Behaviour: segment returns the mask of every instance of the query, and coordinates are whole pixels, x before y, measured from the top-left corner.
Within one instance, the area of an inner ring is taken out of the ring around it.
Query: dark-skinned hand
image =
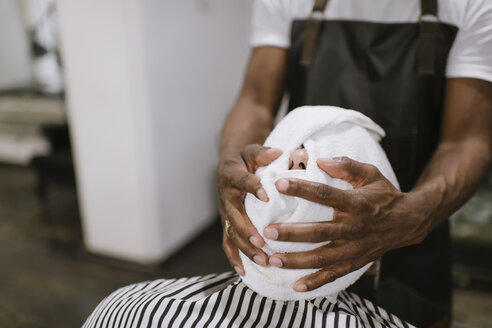
[[[223,249],[231,265],[239,275],[244,275],[244,269],[239,254],[239,249],[252,260],[258,264],[264,266],[268,265],[268,257],[261,249],[264,245],[264,241],[246,214],[244,206],[244,200],[246,193],[250,193],[263,201],[268,201],[268,197],[260,182],[259,177],[254,174],[258,167],[267,165],[277,158],[282,154],[281,150],[268,148],[257,144],[251,144],[234,154],[229,154],[220,159],[217,171],[217,182],[219,194],[219,208],[223,229]],[[231,226],[228,230],[228,237],[225,228],[225,220],[229,220]]]
[[[318,166],[332,177],[345,180],[353,186],[354,190],[341,190],[324,184],[298,179],[279,179],[276,183],[277,190],[284,194],[299,197],[335,208],[333,221],[324,222],[284,224],[280,223],[267,226],[264,231],[264,237],[281,241],[302,242],[316,242],[331,241],[333,242],[313,250],[295,253],[275,253],[268,259],[271,265],[284,268],[321,268],[317,272],[299,279],[293,289],[301,292],[315,289],[363,266],[377,259],[389,250],[420,242],[425,236],[422,228],[424,220],[412,213],[415,209],[409,200],[409,195],[399,191],[384,177],[376,167],[358,162],[345,157],[331,159],[317,159]]]

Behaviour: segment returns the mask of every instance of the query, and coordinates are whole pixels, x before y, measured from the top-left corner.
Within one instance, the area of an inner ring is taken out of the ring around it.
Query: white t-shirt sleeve
[[[290,17],[286,3],[286,1],[280,0],[255,0],[253,5],[252,26],[250,44],[253,48],[263,46],[275,46],[284,48],[288,48],[290,44]]]
[[[446,76],[449,77],[464,77],[481,79],[492,82],[492,1],[488,0],[469,0],[466,9],[466,11],[462,17],[463,20],[449,55]]]

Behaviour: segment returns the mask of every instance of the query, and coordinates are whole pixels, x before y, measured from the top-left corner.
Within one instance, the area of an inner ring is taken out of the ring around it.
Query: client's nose
[[[303,149],[298,149],[292,152],[291,152],[289,160],[289,169],[306,169],[306,167],[308,159],[308,155],[306,149],[302,148]]]

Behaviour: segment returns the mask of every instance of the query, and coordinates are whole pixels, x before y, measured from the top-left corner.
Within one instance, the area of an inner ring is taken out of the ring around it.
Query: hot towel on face
[[[280,178],[298,178],[323,183],[341,189],[353,189],[348,182],[330,177],[316,165],[317,158],[329,158],[345,156],[357,161],[374,165],[398,189],[398,182],[385,153],[379,143],[384,134],[383,130],[369,118],[358,112],[331,106],[305,106],[296,109],[283,118],[270,134],[264,145],[269,147],[281,149],[284,153],[268,166],[259,168],[256,173],[269,197],[269,202],[262,202],[249,193],[245,199],[246,212],[262,237],[264,228],[272,223],[285,223],[331,221],[333,217],[333,208],[299,198],[283,195],[276,190],[274,183]],[[259,294],[278,300],[294,300],[326,297],[334,303],[339,292],[351,285],[368,269],[371,263],[315,290],[303,293],[294,291],[293,287],[296,281],[304,276],[315,272],[319,269],[284,269],[271,266],[262,267],[254,263],[242,253],[240,253],[246,274],[243,278],[244,283]],[[269,255],[279,252],[297,252],[310,250],[321,246],[329,242],[319,243],[283,242],[265,239],[266,244],[262,249]],[[302,146],[307,150],[308,158],[306,170],[289,170],[289,157],[291,152]]]

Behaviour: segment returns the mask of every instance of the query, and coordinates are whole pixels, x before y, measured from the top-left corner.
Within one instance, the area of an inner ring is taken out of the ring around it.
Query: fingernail
[[[251,236],[249,239],[250,243],[259,248],[263,247],[263,246],[260,239],[254,236]]]
[[[334,162],[333,161],[331,158],[321,158],[317,159],[317,162],[320,163],[330,164]]]
[[[278,239],[278,230],[274,228],[270,227],[268,227],[264,229],[264,233],[265,237],[269,239],[276,240]]]
[[[280,179],[275,182],[275,183],[277,190],[281,192],[286,192],[288,189],[289,185],[289,181],[286,179]]]
[[[253,261],[257,264],[261,266],[266,266],[267,263],[266,262],[263,257],[259,256],[260,255],[256,255],[253,257]]]
[[[283,262],[279,258],[275,257],[270,257],[269,262],[272,265],[276,267],[281,268],[283,266]]]
[[[331,158],[324,158],[322,159],[318,159],[317,162],[318,164],[331,165],[336,165],[336,161],[335,161]]]
[[[301,284],[297,283],[294,286],[294,290],[298,292],[306,292],[308,288],[307,289],[307,285],[300,283]]]
[[[269,200],[267,195],[264,189],[259,189],[257,192],[257,198],[264,202],[268,202],[268,200]]]
[[[244,276],[245,273],[244,273],[243,269],[239,266],[234,266],[234,269],[238,275],[243,276]]]

